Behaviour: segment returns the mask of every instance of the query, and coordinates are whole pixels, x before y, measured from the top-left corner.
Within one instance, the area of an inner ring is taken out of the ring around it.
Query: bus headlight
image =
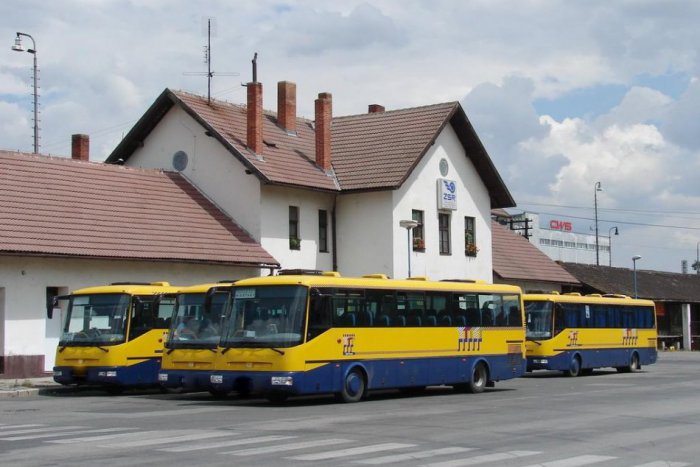
[[[109,370],[111,371],[100,371],[97,373],[98,377],[104,377],[113,378],[117,377],[117,371],[113,370]]]
[[[158,375],[158,381],[163,382],[167,382],[168,380],[168,374],[160,373]]]
[[[271,379],[271,385],[276,386],[274,385],[283,386],[292,386],[293,384],[293,377],[291,376],[272,376]]]
[[[62,371],[60,370],[56,370],[53,372],[53,376],[56,377],[61,377],[62,375]]]
[[[548,360],[546,359],[534,359],[533,362],[537,364],[548,364]]]
[[[214,375],[210,375],[210,382],[213,384],[222,384],[223,382],[223,375],[218,375],[212,374]]]

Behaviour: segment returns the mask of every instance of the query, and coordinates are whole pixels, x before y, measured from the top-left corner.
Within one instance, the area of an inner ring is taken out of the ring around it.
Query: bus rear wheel
[[[359,401],[365,396],[366,384],[364,376],[361,370],[355,368],[348,372],[343,382],[342,390],[339,395],[342,402],[350,403]]]
[[[571,377],[578,377],[581,373],[581,362],[580,357],[577,355],[573,357],[570,363],[569,369],[564,371],[564,375]]]
[[[472,393],[474,394],[483,392],[488,383],[488,372],[484,363],[480,362],[475,365],[472,371],[470,381],[465,384],[460,384],[453,387],[458,391]]]
[[[630,358],[630,363],[628,366],[620,367],[616,367],[616,370],[621,373],[637,372],[641,370],[641,365],[640,361],[639,356],[636,352],[633,352]]]

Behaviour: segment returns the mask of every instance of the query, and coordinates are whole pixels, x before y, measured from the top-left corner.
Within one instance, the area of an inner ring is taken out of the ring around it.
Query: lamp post
[[[37,67],[36,43],[34,39],[31,35],[17,31],[16,36],[15,43],[12,47],[12,50],[20,52],[25,51],[33,55],[33,95],[34,99],[33,103],[34,123],[33,133],[34,149],[34,153],[38,154],[39,145],[38,142],[38,98],[37,75],[38,70]],[[23,36],[28,37],[32,42],[32,48],[28,49],[23,48],[21,38]]]
[[[599,265],[599,241],[598,218],[597,192],[602,191],[601,181],[597,181],[594,186],[594,201],[595,223],[595,235],[596,257],[596,265]]]
[[[698,241],[696,247],[696,274],[700,274],[700,241]]]
[[[418,222],[414,220],[400,220],[400,226],[407,229],[407,243],[408,273],[408,277],[411,278],[411,237],[411,230],[418,226]]]
[[[632,257],[633,263],[633,273],[634,293],[634,299],[638,298],[637,285],[637,284],[636,261],[642,258],[640,255],[635,255]]]
[[[619,231],[617,226],[616,226],[609,228],[609,267],[611,267],[612,263],[612,233],[614,229],[614,235],[619,235]]]

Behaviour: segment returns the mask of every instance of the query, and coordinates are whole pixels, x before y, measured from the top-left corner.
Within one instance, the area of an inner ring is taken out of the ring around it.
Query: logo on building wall
[[[355,354],[354,352],[355,334],[353,333],[351,334],[343,334],[342,338],[343,352],[343,356],[350,356]]]
[[[449,210],[457,210],[457,203],[456,184],[454,181],[445,179],[437,179],[438,197],[438,209]]]
[[[569,232],[573,230],[572,223],[567,221],[555,220],[550,220],[549,225],[550,229],[554,230],[558,230],[565,231]]]
[[[482,340],[482,327],[458,327],[458,351],[479,351]]]
[[[637,333],[637,329],[627,328],[623,330],[623,338],[622,340],[623,346],[636,346],[638,339]]]

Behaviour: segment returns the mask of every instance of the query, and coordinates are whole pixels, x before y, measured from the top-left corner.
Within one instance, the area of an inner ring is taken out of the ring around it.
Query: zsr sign
[[[552,230],[572,231],[572,223],[567,221],[554,220],[550,220],[549,225]]]

